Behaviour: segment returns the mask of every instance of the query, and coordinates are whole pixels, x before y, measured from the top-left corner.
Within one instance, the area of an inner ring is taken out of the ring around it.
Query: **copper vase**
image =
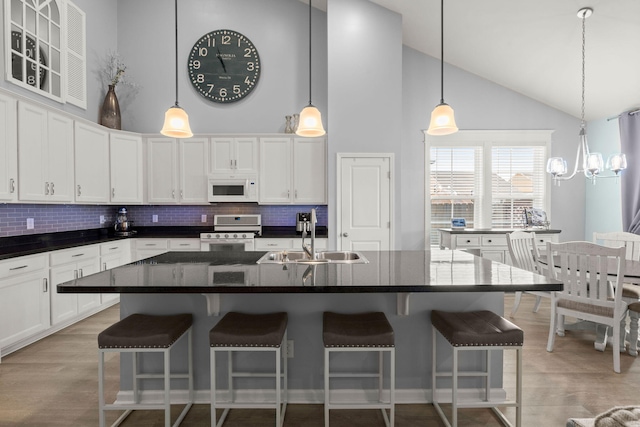
[[[121,117],[119,105],[115,90],[115,85],[109,85],[102,107],[100,119],[100,124],[106,127],[121,130]]]

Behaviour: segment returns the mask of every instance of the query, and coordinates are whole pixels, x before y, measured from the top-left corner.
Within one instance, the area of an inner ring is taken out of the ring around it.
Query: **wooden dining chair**
[[[551,292],[551,315],[547,351],[552,353],[556,334],[564,336],[564,319],[566,315],[579,319],[606,325],[612,329],[614,371],[620,374],[620,350],[621,334],[627,310],[627,304],[622,298],[622,286],[625,268],[625,247],[612,248],[588,242],[573,242],[557,243],[547,242],[547,258],[553,261],[553,266],[549,262],[548,277],[561,281],[565,288],[561,291]],[[611,299],[609,281],[613,283],[614,295]]]
[[[615,247],[625,246],[626,250],[625,257],[627,261],[640,261],[640,235],[627,232],[593,232],[593,242],[604,246]],[[623,300],[629,304],[640,301],[640,286],[633,283],[623,283],[623,291],[622,296]],[[629,310],[629,317],[630,322],[629,329],[632,331],[638,331],[638,326],[640,313]],[[629,354],[633,356],[638,356],[638,349],[637,337],[633,338],[630,336]],[[595,344],[597,348],[603,351],[607,341]]]
[[[509,250],[512,266],[536,273],[542,274],[541,269],[538,262],[539,258],[539,251],[536,245],[536,236],[534,232],[515,231],[507,235],[507,245]],[[536,301],[532,312],[538,312],[542,297],[550,298],[550,293],[546,291],[530,291],[529,293],[536,296]],[[509,316],[514,317],[520,304],[523,292],[516,292],[513,307]]]

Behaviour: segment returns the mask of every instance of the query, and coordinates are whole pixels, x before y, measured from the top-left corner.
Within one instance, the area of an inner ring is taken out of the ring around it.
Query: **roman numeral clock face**
[[[221,103],[228,103],[235,102],[247,96],[255,87],[259,79],[261,66],[258,51],[250,40],[240,33],[230,30],[216,30],[202,36],[194,45],[189,55],[188,68],[190,81],[199,94],[211,101]]]

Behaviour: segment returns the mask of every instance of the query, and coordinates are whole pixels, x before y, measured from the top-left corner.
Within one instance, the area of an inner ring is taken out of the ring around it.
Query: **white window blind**
[[[491,148],[492,180],[491,184],[492,192],[491,227],[496,228],[518,228],[523,226],[523,208],[528,207],[544,208],[545,184],[546,180],[545,173],[545,163],[546,151],[545,146],[499,146]]]
[[[450,228],[452,218],[466,218],[468,228],[472,228],[481,215],[480,202],[482,194],[482,180],[483,150],[482,146],[468,147],[441,147],[435,146],[430,148],[430,191],[432,232],[430,238],[432,244],[438,244],[439,238],[438,228]]]

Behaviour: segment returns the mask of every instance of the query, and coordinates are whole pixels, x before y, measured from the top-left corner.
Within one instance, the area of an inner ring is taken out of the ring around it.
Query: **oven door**
[[[254,239],[215,239],[201,238],[201,251],[224,251],[228,252],[233,251],[237,251],[241,252],[254,250]]]

